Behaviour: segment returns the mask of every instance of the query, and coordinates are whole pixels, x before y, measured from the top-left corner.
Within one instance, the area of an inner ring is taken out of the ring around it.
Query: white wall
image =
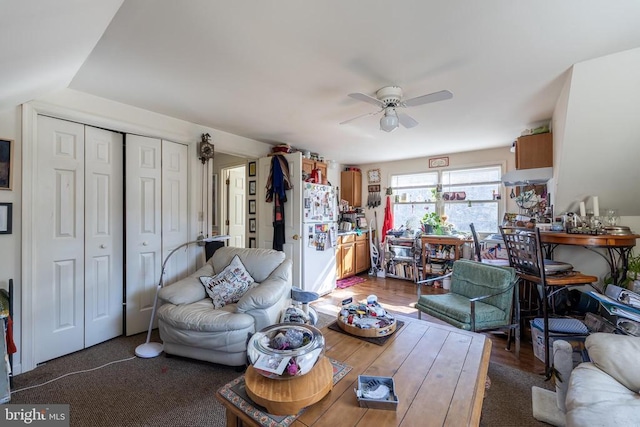
[[[21,332],[22,318],[21,303],[22,281],[22,208],[23,140],[23,134],[28,127],[26,114],[23,121],[23,111],[30,115],[35,111],[47,112],[51,116],[72,120],[117,131],[140,134],[187,144],[192,158],[192,172],[189,179],[193,183],[190,198],[190,221],[193,238],[197,230],[201,176],[201,171],[196,149],[203,133],[209,133],[217,150],[245,157],[258,157],[266,155],[271,150],[271,145],[241,137],[137,108],[71,90],[66,89],[42,99],[29,103],[24,110],[20,107],[0,112],[0,137],[14,139],[16,151],[14,159],[13,182],[13,191],[0,191],[0,202],[13,202],[13,235],[0,235],[0,286],[6,287],[9,278],[13,278],[16,295],[14,333],[18,351],[14,358],[16,374],[21,372]]]
[[[580,201],[590,202],[590,196],[598,195],[600,207],[614,207],[619,209],[622,216],[640,216],[640,198],[638,194],[637,185],[640,180],[640,169],[637,164],[640,157],[640,77],[640,48],[576,64],[573,68],[570,81],[564,88],[568,99],[560,98],[554,116],[554,129],[563,126],[562,139],[556,148],[561,159],[557,177],[557,192],[555,201],[559,211],[576,211]]]

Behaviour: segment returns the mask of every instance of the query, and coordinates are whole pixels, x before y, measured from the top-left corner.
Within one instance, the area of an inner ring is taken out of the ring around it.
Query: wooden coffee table
[[[333,386],[333,390],[320,401],[306,408],[294,422],[293,426],[408,426],[475,426],[479,424],[491,349],[491,341],[483,335],[465,331],[444,325],[398,316],[405,324],[393,334],[383,346],[369,343],[359,338],[326,328],[322,329],[326,342],[326,356],[344,362],[353,368],[348,374]],[[354,392],[357,385],[357,377],[361,374],[394,377],[399,403],[396,411],[360,408]],[[253,426],[260,425],[218,393],[216,397],[226,408],[227,426]]]

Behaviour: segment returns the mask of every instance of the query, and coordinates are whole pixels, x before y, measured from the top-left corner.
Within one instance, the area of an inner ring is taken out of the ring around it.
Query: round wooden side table
[[[284,380],[266,378],[255,370],[252,366],[248,367],[245,376],[245,383],[248,396],[256,403],[266,408],[268,413],[276,415],[288,415],[297,414],[302,409],[319,401],[330,392],[333,386],[333,366],[327,357],[321,356],[310,372],[305,375]]]

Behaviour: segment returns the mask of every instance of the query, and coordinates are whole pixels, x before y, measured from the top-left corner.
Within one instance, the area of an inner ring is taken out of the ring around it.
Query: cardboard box
[[[373,409],[397,410],[398,398],[395,392],[395,384],[392,377],[370,376],[360,375],[358,377],[358,388],[356,392],[360,408],[361,407]],[[388,387],[390,391],[389,399],[370,399],[362,397],[361,391],[370,383],[375,381]]]

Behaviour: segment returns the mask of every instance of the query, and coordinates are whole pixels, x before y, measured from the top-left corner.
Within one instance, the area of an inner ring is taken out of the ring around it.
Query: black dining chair
[[[559,292],[566,291],[568,287],[595,283],[599,279],[595,276],[586,275],[574,270],[571,264],[544,259],[539,228],[500,227],[511,267],[515,269],[521,280],[532,283],[537,287],[542,311],[542,319],[534,319],[532,325],[541,325],[543,329],[545,374],[548,379],[551,375],[550,356],[550,337],[561,337],[568,340],[574,339],[583,340],[588,334],[588,329],[580,320],[567,317],[555,318],[550,323],[550,300]]]

